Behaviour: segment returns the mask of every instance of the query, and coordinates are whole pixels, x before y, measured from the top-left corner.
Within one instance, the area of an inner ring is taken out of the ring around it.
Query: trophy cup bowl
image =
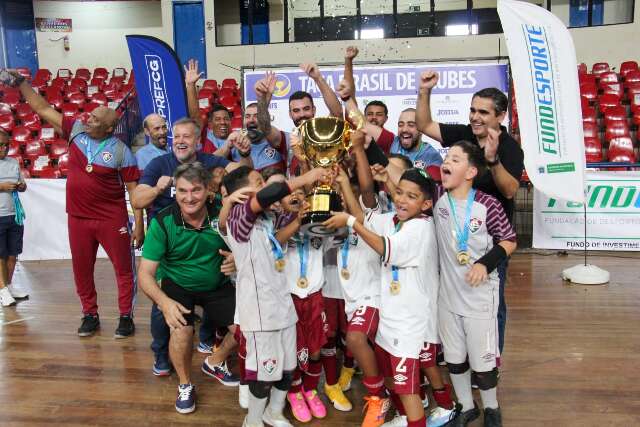
[[[344,120],[333,117],[318,117],[306,121],[299,126],[299,131],[303,150],[307,159],[313,167],[321,167],[330,168],[341,161],[346,155],[350,146],[350,125]],[[329,230],[321,224],[331,217],[331,212],[343,211],[341,196],[329,185],[323,184],[315,187],[307,197],[307,201],[310,206],[310,210],[301,221],[301,229],[304,234],[319,237],[341,234],[342,230]]]

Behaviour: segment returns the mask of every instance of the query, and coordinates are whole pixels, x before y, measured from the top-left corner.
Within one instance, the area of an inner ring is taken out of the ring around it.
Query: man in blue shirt
[[[141,173],[152,160],[157,157],[169,153],[170,151],[167,146],[167,140],[168,130],[166,120],[158,114],[152,113],[147,116],[143,122],[144,133],[148,138],[148,142],[145,146],[138,150],[135,154],[139,170],[140,168]]]
[[[442,158],[437,150],[428,143],[422,141],[422,134],[418,129],[416,123],[416,110],[413,108],[407,108],[401,112],[398,121],[398,131],[397,135],[394,139],[389,151],[394,154],[401,154],[407,156],[413,163],[416,168],[425,169],[430,166],[438,166],[442,164]]]

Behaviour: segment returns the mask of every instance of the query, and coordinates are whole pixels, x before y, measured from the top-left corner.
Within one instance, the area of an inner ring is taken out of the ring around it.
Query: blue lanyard
[[[280,260],[284,258],[282,247],[280,243],[275,236],[272,224],[270,219],[265,216],[267,220],[271,227],[267,227],[267,231],[268,237],[271,243],[272,250],[275,260]]]
[[[469,227],[473,203],[475,199],[476,190],[472,188],[469,192],[466,205],[466,209],[464,223],[461,230],[461,228],[458,222],[455,205],[449,191],[447,195],[455,227],[458,251],[466,251],[468,246],[469,231]]]
[[[109,140],[110,139],[105,139],[98,147],[95,154],[93,155],[92,156],[91,147],[91,140],[87,140],[87,165],[91,165],[92,164],[94,159],[98,154],[104,147]]]
[[[398,283],[399,281],[399,270],[397,266],[393,265],[392,266],[392,282]],[[403,223],[402,222],[398,222],[395,226],[395,233],[397,233],[400,229]]]
[[[350,238],[352,231],[351,227],[349,227],[348,234],[345,239],[345,240],[342,245],[341,252],[341,259],[342,269],[347,269],[348,263],[349,250],[350,242]]]
[[[302,242],[296,240],[297,247],[298,253],[300,260],[300,278],[306,278],[308,258],[309,252],[309,237],[305,235],[302,240]]]

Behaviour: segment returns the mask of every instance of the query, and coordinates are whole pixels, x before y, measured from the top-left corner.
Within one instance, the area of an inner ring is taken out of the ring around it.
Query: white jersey
[[[515,241],[516,235],[501,205],[496,198],[477,190],[472,206],[469,223],[468,252],[471,261],[466,265],[460,265],[457,260],[456,224],[447,193],[443,194],[435,204],[434,210],[441,270],[441,283],[439,302],[450,311],[462,316],[486,319],[497,316],[499,301],[499,281],[497,269],[490,273],[487,280],[479,286],[473,287],[468,284],[465,277],[473,264],[493,248],[494,242],[506,240]],[[452,198],[458,223],[461,229],[465,221],[467,200],[457,200]]]
[[[396,221],[393,213],[371,215],[370,227],[376,233],[384,237],[385,251],[382,258],[380,304],[380,320],[375,342],[391,354],[397,357],[418,358],[425,341],[433,343],[438,342],[437,327],[437,313],[434,309],[436,303],[432,301],[437,293],[438,281],[438,257],[434,221],[431,217],[421,216],[407,221],[396,231]],[[393,279],[393,266],[397,267],[399,290],[396,294],[392,293],[391,286]]]
[[[289,289],[290,293],[302,298],[306,298],[310,294],[320,291],[323,286],[325,281],[323,267],[323,255],[327,247],[329,239],[325,239],[318,237],[305,237],[301,233],[297,233],[295,237],[289,240],[285,249],[285,267],[284,271]],[[298,286],[298,281],[301,276],[301,253],[306,259],[306,275],[307,285],[305,288]]]
[[[275,266],[271,243],[269,236],[274,228],[273,219],[261,214],[254,214],[250,208],[250,200],[243,204],[238,204],[233,207],[227,222],[229,246],[233,252],[237,269],[236,294],[236,305],[238,312],[238,323],[243,331],[270,331],[284,329],[296,323],[297,317],[284,272],[278,272]]]
[[[380,256],[361,238],[351,229],[346,241],[338,249],[337,259],[339,278],[343,289],[345,302],[345,310],[348,318],[361,306],[380,308],[380,263]],[[364,218],[364,225],[368,228],[372,228],[369,219],[375,214],[376,210],[366,210]],[[348,272],[348,279],[340,273],[345,267]],[[343,264],[346,258],[346,266]]]

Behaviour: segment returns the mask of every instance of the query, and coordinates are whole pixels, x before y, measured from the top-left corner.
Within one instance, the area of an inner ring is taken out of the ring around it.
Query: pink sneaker
[[[316,418],[325,418],[327,414],[326,409],[322,401],[319,397],[317,392],[315,389],[310,391],[303,391],[307,403],[312,415]]]
[[[287,393],[287,399],[290,405],[293,416],[300,422],[305,423],[311,421],[312,417],[311,413],[301,391],[296,393]]]

